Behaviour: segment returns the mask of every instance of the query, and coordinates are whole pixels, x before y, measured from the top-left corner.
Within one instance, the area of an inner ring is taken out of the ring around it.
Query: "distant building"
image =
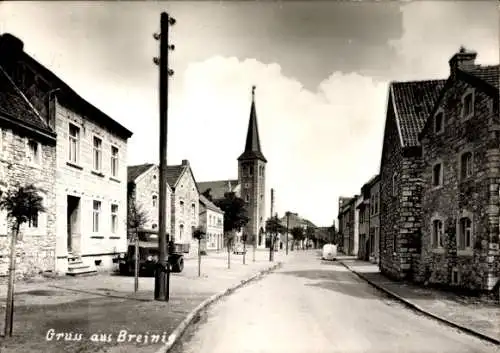
[[[200,193],[199,204],[200,204],[199,211],[199,221],[201,226],[205,228],[206,232],[205,240],[201,243],[203,243],[204,250],[219,250],[224,248],[224,212],[204,196]]]
[[[379,220],[380,204],[380,177],[378,174],[371,182],[368,186],[370,189],[370,202],[369,207],[370,211],[369,218],[369,250],[370,248],[369,257],[370,261],[378,264],[380,257],[380,224]]]
[[[341,251],[347,255],[354,255],[354,248],[355,226],[355,202],[358,196],[357,195],[349,199],[343,198],[342,202],[342,206],[339,210],[339,233],[342,239],[342,243],[339,251]]]

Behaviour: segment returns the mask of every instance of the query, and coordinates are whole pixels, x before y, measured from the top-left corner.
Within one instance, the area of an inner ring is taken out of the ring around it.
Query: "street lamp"
[[[287,211],[286,214],[287,219],[286,236],[286,255],[288,255],[288,241],[289,223],[289,219],[290,215],[294,215],[296,216],[299,214]]]

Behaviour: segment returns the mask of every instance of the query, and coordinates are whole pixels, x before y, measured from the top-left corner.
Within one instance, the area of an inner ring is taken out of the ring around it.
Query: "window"
[[[470,218],[468,217],[462,217],[459,221],[459,229],[457,243],[457,247],[459,250],[463,250],[468,249],[472,247],[472,222]]]
[[[79,161],[79,146],[80,132],[80,128],[72,124],[69,124],[69,151],[68,160],[73,163],[77,164]]]
[[[31,228],[38,228],[38,221],[39,217],[38,212],[29,217],[28,222],[28,227]]]
[[[260,200],[262,203],[263,199],[263,194],[260,194]]]
[[[40,148],[40,144],[37,142],[29,139],[28,144],[28,158],[30,163],[36,164],[40,164],[40,157],[41,153]]]
[[[194,202],[191,206],[191,216],[194,220],[195,216],[195,212],[196,208]]]
[[[181,240],[184,232],[184,225],[181,224],[179,227],[179,240]]]
[[[443,246],[443,222],[440,220],[433,220],[432,223],[432,230],[431,234],[432,234],[431,244],[433,248],[442,248]]]
[[[265,167],[263,165],[262,167],[262,177],[264,177],[264,171]]]
[[[245,201],[248,202],[250,201],[250,198],[248,194],[247,194],[245,198]]]
[[[152,224],[152,229],[156,229],[157,228],[157,224],[155,223]]]
[[[95,233],[99,232],[99,222],[101,207],[101,202],[99,201],[94,200],[93,203],[93,232]]]
[[[249,166],[249,176],[253,176],[253,166]]]
[[[101,171],[102,167],[102,140],[99,138],[94,136],[93,141],[93,169],[96,171]]]
[[[182,201],[180,201],[180,214],[183,215],[184,213],[184,202]]]
[[[452,273],[451,284],[455,285],[459,284],[459,272],[457,268],[455,266],[452,270]]]
[[[397,196],[397,173],[394,173],[392,179],[392,196]]]
[[[364,223],[364,211],[362,208],[359,213],[359,223]]]
[[[460,162],[460,177],[461,179],[465,179],[471,176],[472,176],[473,170],[473,157],[471,152],[466,152],[461,155]]]
[[[442,185],[443,181],[442,163],[438,163],[434,165],[432,171],[432,185],[436,187]]]
[[[117,233],[118,225],[118,205],[114,204],[112,204],[111,207],[111,231],[114,235],[115,234]]]
[[[443,112],[440,112],[436,114],[434,118],[434,132],[437,134],[442,133],[444,130],[444,116]]]
[[[250,185],[249,183],[245,183],[244,185],[245,189],[247,189],[251,186]]]
[[[395,232],[393,238],[393,253],[396,253],[397,245],[397,232]]]
[[[117,177],[118,176],[119,160],[118,161],[119,155],[119,150],[117,147],[113,146],[111,148],[111,174],[113,177]]]
[[[152,205],[153,207],[157,207],[158,203],[158,197],[157,195],[153,195],[152,198]]]
[[[462,100],[463,107],[462,108],[462,117],[465,118],[471,117],[474,113],[474,96],[472,92],[465,94]]]

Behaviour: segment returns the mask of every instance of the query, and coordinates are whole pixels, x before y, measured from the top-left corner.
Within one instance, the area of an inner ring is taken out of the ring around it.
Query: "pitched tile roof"
[[[200,202],[208,209],[217,212],[223,213],[223,211],[213,203],[204,196],[201,193],[200,196]]]
[[[27,99],[15,85],[11,79],[0,66],[0,113],[4,114],[11,118],[18,120],[30,127],[35,128],[44,132],[49,132],[54,133],[48,125],[41,117],[32,105],[28,103]]]
[[[167,183],[172,187],[170,188],[174,188],[178,180],[187,166],[182,164],[180,165],[175,165],[167,166]]]
[[[486,82],[497,89],[500,89],[500,65],[485,66],[475,65],[474,67],[463,71],[465,71],[477,77]]]
[[[128,166],[127,169],[127,178],[128,182],[133,182],[141,175],[151,168],[154,164],[141,164],[143,165]]]
[[[424,81],[392,82],[391,85],[392,98],[401,133],[402,143],[404,147],[419,146],[418,135],[425,124],[426,120],[439,96],[441,90],[444,86],[447,80],[428,80]]]
[[[237,187],[239,184],[238,180],[221,180],[217,181],[199,182],[198,187],[200,194],[204,192],[210,188],[210,193],[213,199],[218,199],[223,198],[225,193],[230,191],[237,192]]]

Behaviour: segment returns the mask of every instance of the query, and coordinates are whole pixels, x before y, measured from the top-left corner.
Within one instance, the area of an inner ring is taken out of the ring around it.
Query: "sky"
[[[270,187],[275,189],[275,210],[281,217],[288,209],[320,226],[331,225],[337,216],[339,196],[359,194],[361,186],[379,171],[389,81],[447,78],[449,71],[448,60],[462,45],[478,52],[477,64],[499,64],[499,9],[496,1],[337,2],[333,1],[228,1],[86,2],[68,1],[46,2],[8,1],[0,3],[0,32],[12,33],[24,41],[26,51],[70,85],[83,97],[133,132],[128,147],[128,165],[158,162],[158,67],[153,64],[153,58],[159,54],[159,43],[153,39],[153,32],[159,32],[160,13],[165,10],[178,21],[170,30],[170,41],[176,48],[170,55],[170,67],[175,73],[170,81],[169,104],[168,164],[180,164],[182,159],[189,159],[197,181],[237,179],[237,157],[243,152],[249,117],[252,85],[256,85],[256,105],[262,150],[267,160],[266,193],[266,210],[270,213]]]

